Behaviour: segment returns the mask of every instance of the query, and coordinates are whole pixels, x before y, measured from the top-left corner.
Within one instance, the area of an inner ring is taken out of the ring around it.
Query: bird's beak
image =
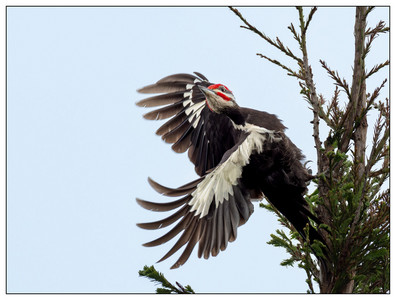
[[[216,95],[214,91],[205,87],[197,85],[200,90],[204,95],[205,96],[207,105],[211,111],[213,111],[213,107],[212,109],[214,103],[211,102],[215,101],[213,99],[215,95]]]
[[[200,90],[205,96],[207,98],[216,93],[213,92],[213,91],[203,86],[199,86],[198,84],[198,87]]]

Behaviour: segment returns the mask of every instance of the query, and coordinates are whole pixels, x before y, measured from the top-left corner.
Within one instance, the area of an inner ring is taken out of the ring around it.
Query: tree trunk
[[[339,146],[340,150],[345,153],[350,146],[350,141],[353,140],[354,144],[355,167],[354,171],[355,179],[354,186],[357,193],[364,179],[365,163],[365,155],[367,131],[367,124],[366,115],[362,113],[366,107],[366,94],[365,65],[364,61],[366,52],[365,45],[365,36],[367,7],[356,7],[354,34],[355,38],[355,53],[353,73],[353,78],[351,90],[351,98],[346,110],[348,113],[344,126],[345,130]],[[330,269],[328,266],[321,265],[321,276],[320,289],[321,293],[352,293],[354,288],[354,276],[356,272],[356,262],[351,262],[348,258],[354,241],[350,238],[345,243],[337,261],[337,265]],[[363,202],[363,197],[357,209],[355,217],[351,225],[349,235],[352,236],[360,216]]]

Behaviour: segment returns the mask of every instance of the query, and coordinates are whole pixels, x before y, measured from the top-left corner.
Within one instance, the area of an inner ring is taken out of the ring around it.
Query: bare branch
[[[338,102],[340,90],[339,90],[337,84],[331,102],[328,106],[326,115],[328,118],[331,117],[329,125],[332,129],[337,130],[339,127],[340,120],[342,116],[343,112],[339,109],[339,102]]]
[[[382,146],[380,149],[379,144],[380,135],[383,129],[385,124],[381,122],[383,117],[380,113],[375,125],[374,130],[371,153],[370,154],[367,162],[366,169],[366,173],[367,177],[368,175],[371,171],[371,169],[375,164],[378,160],[378,155],[382,150]]]
[[[312,19],[313,15],[317,10],[317,7],[313,7],[310,12],[305,26],[303,32],[304,36],[305,35],[309,25]]]
[[[366,12],[365,15],[365,20],[370,12],[371,14],[372,9],[373,11],[375,7],[373,6],[369,7],[368,7]]]
[[[292,33],[295,40],[300,44],[301,44],[301,36],[297,33],[293,24],[291,23],[290,27],[289,25],[288,28]]]
[[[372,95],[368,95],[366,98],[370,96],[369,100],[367,100],[366,108],[364,109],[359,117],[359,119],[363,118],[373,106],[375,102],[375,101],[379,95],[381,90],[385,85],[387,81],[387,79],[384,79],[381,85],[375,89]]]
[[[268,42],[270,44],[280,50],[288,56],[300,63],[302,63],[302,60],[294,55],[290,49],[284,46],[282,42],[281,42],[277,36],[276,41],[273,40],[260,31],[246,20],[236,8],[230,7],[229,7],[231,11],[232,11],[244,22],[246,26],[241,25],[243,26],[240,27],[251,31],[257,34],[262,38]]]
[[[323,60],[320,60],[320,62],[322,66],[327,72],[331,78],[335,81],[338,86],[342,87],[347,95],[349,100],[351,100],[351,98],[350,89],[348,84],[345,79],[341,79],[338,73],[330,69],[327,65]]]
[[[307,87],[307,97],[312,105],[313,111],[313,134],[318,160],[317,162],[318,166],[318,172],[321,173],[323,172],[323,167],[322,156],[321,151],[322,143],[319,136],[319,126],[320,122],[319,119],[319,115],[321,110],[320,105],[313,80],[313,76],[311,70],[308,60],[308,56],[306,46],[306,26],[304,20],[303,10],[302,7],[296,7],[299,12],[300,25],[301,35],[301,41],[300,45],[303,55],[302,70],[306,87]]]
[[[278,61],[270,58],[262,54],[258,53],[256,55],[260,56],[262,58],[266,59],[272,63],[279,66],[287,71],[288,71],[287,75],[299,78],[299,79],[303,80],[302,76],[291,69],[284,65]]]
[[[389,65],[389,60],[386,60],[385,62],[374,66],[366,75],[366,79],[372,75],[377,72],[384,67]]]
[[[377,27],[371,28],[370,27],[365,31],[365,35],[368,36],[374,35],[375,36],[379,34],[380,33],[384,33],[389,32],[390,28],[385,26],[385,22],[381,20],[376,26]]]
[[[385,27],[385,23],[384,21],[380,21],[373,29],[369,28],[364,33],[367,38],[368,36],[368,40],[366,43],[364,48],[363,57],[366,57],[369,51],[370,51],[371,45],[372,43],[375,39],[380,33],[384,33],[389,31],[389,27]]]

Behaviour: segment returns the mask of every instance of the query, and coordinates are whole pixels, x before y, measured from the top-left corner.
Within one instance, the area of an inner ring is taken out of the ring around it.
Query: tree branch
[[[366,75],[365,77],[366,79],[377,72],[384,67],[389,65],[390,64],[389,60],[386,60],[385,62],[374,66]]]
[[[325,61],[321,60],[320,61],[320,62],[322,66],[327,72],[332,79],[336,82],[336,85],[340,86],[344,90],[347,95],[348,99],[351,100],[351,96],[349,86],[345,79],[341,79],[338,73],[330,69],[327,65]]]
[[[258,53],[256,54],[262,58],[266,59],[272,63],[279,66],[288,72],[287,75],[298,78],[299,79],[303,80],[302,76],[294,71],[288,67],[284,65],[278,61],[270,58],[262,54]]]
[[[308,26],[305,25],[302,7],[297,7],[299,13],[301,36],[301,49],[303,56],[302,66],[303,74],[306,85],[308,89],[308,94],[307,96],[312,106],[313,110],[313,134],[318,161],[317,162],[318,172],[320,173],[324,172],[322,159],[321,148],[322,143],[319,136],[319,126],[320,122],[319,120],[320,106],[318,97],[316,92],[316,88],[313,81],[313,77],[310,66],[308,62],[308,56],[306,46],[306,33]]]
[[[278,49],[287,55],[295,60],[300,63],[302,63],[301,59],[295,56],[289,48],[284,46],[282,42],[280,41],[278,37],[276,37],[276,41],[274,41],[248,22],[241,14],[237,9],[230,6],[230,10],[232,11],[244,22],[246,26],[240,26],[240,27],[251,31],[255,33],[265,40],[270,44]]]

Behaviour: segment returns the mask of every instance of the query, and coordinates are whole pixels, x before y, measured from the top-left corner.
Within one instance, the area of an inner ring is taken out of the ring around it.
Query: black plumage
[[[310,239],[323,239],[310,222],[319,222],[310,210],[303,196],[307,188],[307,182],[312,178],[301,162],[304,158],[301,152],[284,134],[285,127],[276,116],[268,113],[238,106],[231,91],[223,85],[210,83],[202,74],[177,74],[168,76],[151,85],[144,87],[138,91],[142,93],[164,93],[138,101],[137,105],[145,107],[161,107],[143,115],[147,119],[153,120],[170,118],[156,132],[165,142],[173,144],[172,149],[180,154],[188,150],[188,156],[200,178],[175,189],[165,187],[149,178],[149,183],[158,193],[171,197],[182,197],[172,202],[158,203],[137,199],[138,203],[144,208],[155,211],[169,211],[177,209],[173,214],[159,221],[148,223],[141,223],[137,226],[146,229],[158,229],[177,223],[169,232],[144,246],[156,246],[167,242],[178,234],[182,233],[174,246],[160,260],[164,260],[186,245],[181,255],[172,268],[178,267],[186,262],[194,247],[198,243],[198,256],[207,258],[211,255],[215,256],[237,238],[237,228],[247,222],[253,211],[252,199],[266,197],[293,225],[300,234],[306,239],[304,228],[308,223]]]

